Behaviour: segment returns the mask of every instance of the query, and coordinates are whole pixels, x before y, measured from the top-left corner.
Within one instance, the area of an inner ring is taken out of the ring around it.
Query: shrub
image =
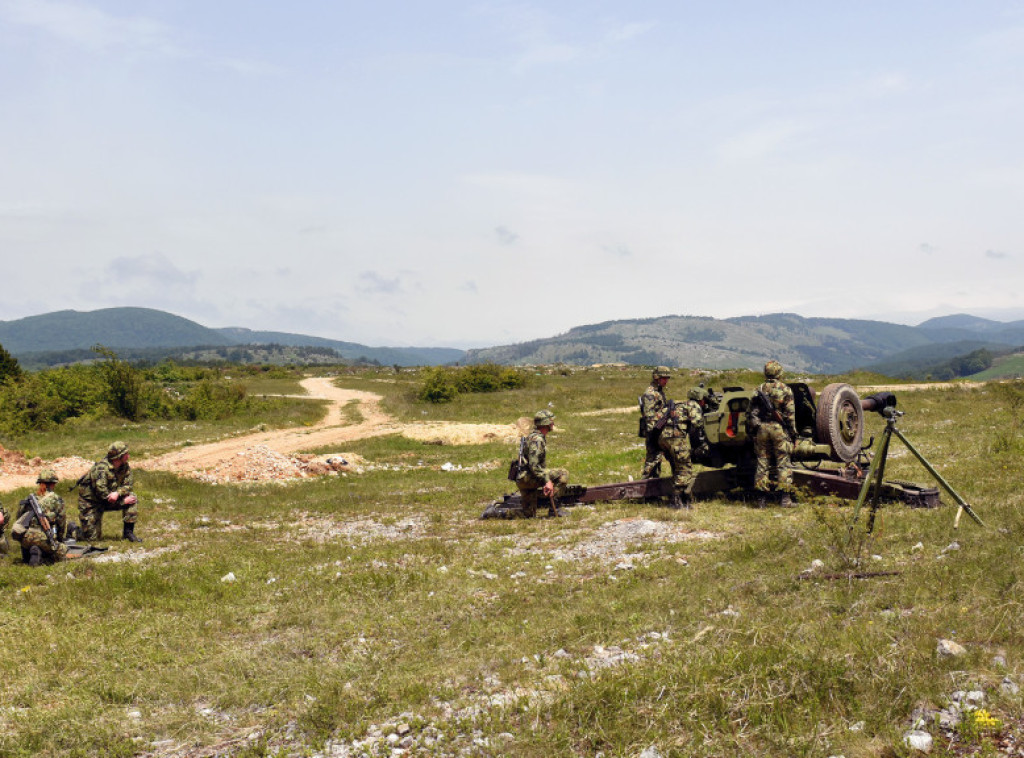
[[[451,372],[441,368],[435,368],[428,371],[423,385],[418,394],[419,399],[426,402],[439,403],[450,402],[457,396],[458,390],[451,376]]]
[[[493,364],[477,364],[454,369],[438,368],[430,369],[418,394],[420,400],[436,403],[449,402],[461,393],[492,392],[520,388],[526,384],[526,375],[518,370]]]

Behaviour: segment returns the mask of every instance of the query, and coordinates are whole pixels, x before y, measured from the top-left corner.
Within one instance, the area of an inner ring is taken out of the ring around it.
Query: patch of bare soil
[[[90,468],[93,462],[76,456],[58,458],[52,461],[47,461],[38,457],[28,458],[21,452],[8,450],[0,446],[0,491],[8,491],[23,487],[31,487],[35,482],[40,470],[47,468],[52,468],[60,479],[76,480]]]

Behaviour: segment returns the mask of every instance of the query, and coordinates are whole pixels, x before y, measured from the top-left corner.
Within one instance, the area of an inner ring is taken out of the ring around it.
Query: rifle
[[[50,550],[57,551],[57,544],[56,529],[49,521],[43,512],[41,506],[33,492],[27,498],[35,517],[46,537]]]
[[[525,468],[524,455],[525,437],[520,437],[518,458],[512,461],[510,465],[507,477],[508,481],[516,481],[520,472]]]
[[[670,419],[672,412],[676,409],[676,404],[674,400],[667,400],[664,412],[658,421],[655,422],[649,434],[652,438],[657,439]]]
[[[795,441],[796,437],[795,431],[788,428],[780,412],[775,406],[768,395],[760,387],[756,390],[756,394],[765,410],[769,413],[773,421],[777,422],[783,427],[790,438]]]

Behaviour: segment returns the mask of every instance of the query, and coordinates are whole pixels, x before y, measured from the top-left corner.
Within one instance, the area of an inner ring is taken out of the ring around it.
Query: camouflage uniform
[[[523,439],[523,465],[515,481],[521,495],[521,514],[514,514],[527,518],[535,517],[542,488],[550,480],[555,486],[553,496],[557,497],[563,493],[569,480],[567,470],[559,468],[550,469],[546,467],[546,439],[544,433],[540,431],[539,427],[546,424],[541,423],[542,418],[553,422],[553,415],[543,410],[535,416],[535,430]],[[549,513],[555,514],[555,508],[549,505]]]
[[[24,562],[29,564],[29,555],[32,548],[38,548],[47,562],[64,560],[67,553],[67,547],[64,543],[67,527],[64,501],[56,493],[51,491],[37,498],[41,511],[56,531],[57,547],[52,549],[27,497],[20,502],[19,516],[12,530],[12,537],[20,543]]]
[[[654,478],[660,476],[660,465],[663,458],[663,453],[659,446],[656,435],[651,434],[656,420],[667,404],[667,400],[664,389],[658,381],[659,376],[668,376],[667,368],[662,375],[660,367],[652,372],[652,382],[641,396],[639,401],[641,416],[641,430],[645,439],[646,453],[641,475],[641,479]]]
[[[1,503],[0,506],[0,528],[0,556],[8,554],[9,548],[9,544],[6,536],[6,532],[8,525],[8,515]]]
[[[777,479],[775,489],[783,494],[785,503],[789,503],[789,494],[793,492],[791,454],[793,450],[793,441],[796,437],[795,418],[795,402],[793,392],[781,379],[782,367],[775,361],[769,361],[765,367],[766,380],[760,387],[782,419],[781,424],[772,413],[761,419],[754,441],[756,460],[755,489],[763,493],[772,490],[770,472],[772,459],[774,459]]]
[[[133,493],[134,477],[127,460],[120,469],[115,469],[109,452],[108,458],[94,463],[88,474],[84,477],[79,488],[79,496],[78,505],[83,539],[90,540],[102,540],[102,520],[104,512],[113,511],[122,511],[125,535],[132,531],[138,516],[137,503],[129,504],[124,503],[124,499]],[[119,498],[112,504],[106,499],[112,492],[117,492]],[[111,448],[111,453],[121,445],[126,452],[127,446],[116,443]]]
[[[691,459],[690,434],[703,426],[703,416],[699,404],[691,399],[684,403],[665,408],[656,419],[657,423],[665,416],[665,424],[658,439],[658,444],[672,467],[674,493],[670,503],[671,507],[679,507],[690,502],[692,498],[692,490],[695,479]]]

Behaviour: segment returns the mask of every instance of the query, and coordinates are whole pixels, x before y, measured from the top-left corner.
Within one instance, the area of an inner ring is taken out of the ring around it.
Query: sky
[[[619,1],[389,0],[0,0],[0,321],[60,310],[137,306],[162,309],[211,326],[294,332],[373,345],[479,347],[552,336],[584,323],[679,314],[720,318],[781,312],[915,324],[933,316],[964,312],[1005,321],[1024,317],[1024,2],[799,2],[652,0]]]

